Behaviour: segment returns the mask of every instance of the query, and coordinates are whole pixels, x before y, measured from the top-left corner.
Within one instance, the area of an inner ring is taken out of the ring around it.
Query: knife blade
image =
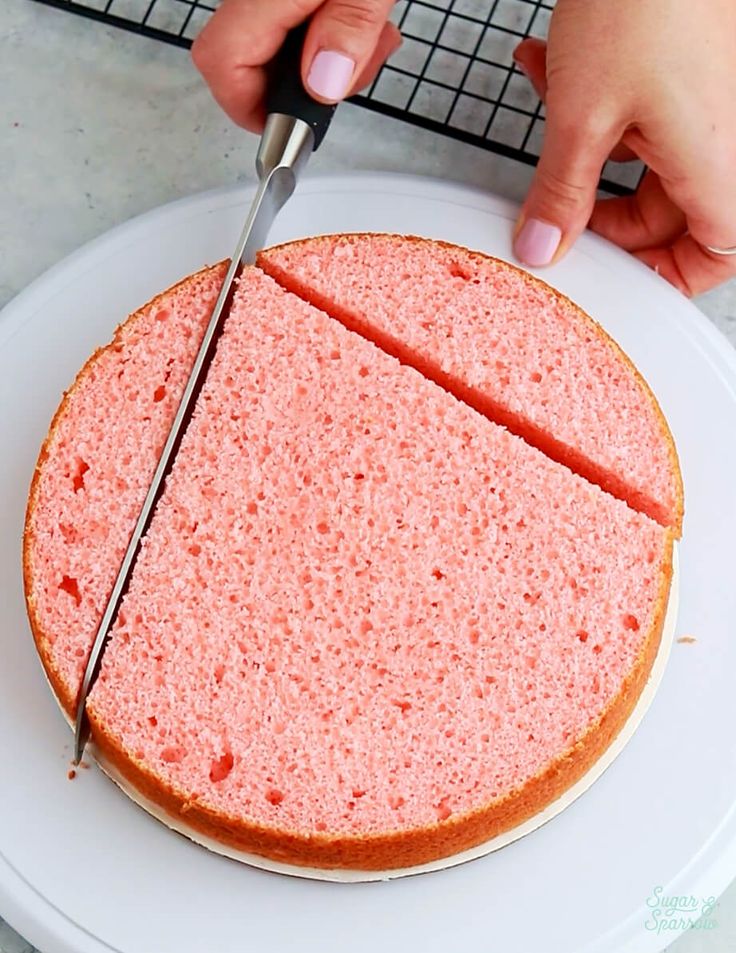
[[[220,292],[204,334],[178,407],[103,613],[85,669],[76,703],[73,759],[75,764],[80,763],[89,735],[87,698],[100,670],[102,658],[110,639],[111,629],[130,581],[143,538],[147,531],[203,385],[230,308],[237,278],[245,265],[254,263],[257,252],[264,244],[274,219],[293,193],[309,157],[321,144],[336,108],[318,103],[309,96],[302,85],[300,74],[301,52],[307,26],[303,25],[288,34],[279,54],[271,65],[266,103],[267,118],[256,158],[258,187],[244,227],[236,245]]]

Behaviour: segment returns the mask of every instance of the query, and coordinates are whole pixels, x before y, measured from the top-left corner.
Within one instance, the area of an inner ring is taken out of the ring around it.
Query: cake
[[[377,870],[425,864],[477,845],[533,816],[577,781],[615,739],[646,683],[659,643],[671,578],[673,540],[679,529],[676,456],[663,423],[632,471],[633,498],[623,500],[488,416],[495,394],[483,410],[385,344],[377,316],[356,331],[367,281],[349,309],[347,272],[335,276],[329,313],[315,306],[298,262],[312,256],[310,243],[294,247],[293,273],[271,277],[287,260],[284,248],[262,256],[269,264],[244,271],[212,366],[146,538],[87,706],[96,752],[136,792],[194,835],[236,850],[299,866]],[[62,402],[40,455],[30,495],[24,542],[25,587],[31,624],[44,669],[63,708],[70,717],[95,630],[223,275],[222,264],[188,278],[128,319],[109,346],[93,355]],[[502,287],[550,293],[509,266],[490,262]],[[408,314],[398,297],[385,314],[394,335],[409,334]],[[562,314],[618,355],[601,330],[567,304]],[[657,407],[641,378],[621,356],[618,375],[632,378],[646,407]],[[469,252],[431,244],[431,256],[456,262]],[[661,459],[673,461],[668,476],[659,471]],[[460,369],[470,381],[471,360]]]

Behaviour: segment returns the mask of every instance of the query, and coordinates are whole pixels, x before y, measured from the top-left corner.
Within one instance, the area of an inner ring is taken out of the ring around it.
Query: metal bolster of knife
[[[255,206],[258,213],[254,218],[248,239],[242,250],[240,257],[242,264],[253,263],[257,251],[265,244],[268,228],[278,212],[294,192],[299,178],[314,148],[314,134],[312,128],[302,120],[285,114],[273,113],[268,116],[256,159],[256,168],[259,180],[259,192]]]
[[[311,127],[303,120],[285,114],[273,113],[268,116],[256,158],[256,168],[259,179],[263,180],[271,175],[280,173],[291,174],[296,181],[303,170],[314,147],[314,133]]]

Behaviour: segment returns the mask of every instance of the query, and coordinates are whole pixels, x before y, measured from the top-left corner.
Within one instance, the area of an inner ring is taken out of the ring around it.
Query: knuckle
[[[573,96],[567,85],[555,85],[550,81],[546,101],[548,120],[555,128],[559,136],[572,143],[596,143],[611,136],[614,129],[619,131],[618,139],[623,131],[623,110],[620,103],[611,102],[602,91],[594,88],[590,90],[586,102],[581,102],[579,96]]]
[[[600,142],[610,140],[616,124],[604,112],[596,110],[592,111],[584,110],[579,114],[564,120],[559,120],[551,113],[552,119],[555,123],[555,130],[558,139],[565,143],[572,149],[583,149],[596,147]]]
[[[330,7],[330,15],[335,22],[352,31],[361,32],[368,30],[374,30],[383,25],[386,19],[384,5],[376,0],[340,0]]]
[[[573,209],[577,209],[586,204],[590,201],[590,188],[585,184],[574,181],[546,165],[540,163],[538,170],[538,185],[547,197],[549,201],[557,207]]]
[[[588,142],[597,142],[610,136],[613,128],[616,124],[614,118],[602,109],[584,110],[575,124],[576,128],[572,133],[579,139],[583,139]]]

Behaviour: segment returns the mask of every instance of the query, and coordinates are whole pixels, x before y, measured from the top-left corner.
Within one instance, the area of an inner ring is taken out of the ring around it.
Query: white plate
[[[276,953],[385,953],[499,949],[507,953],[654,953],[674,937],[649,930],[647,900],[660,884],[668,894],[718,894],[736,872],[736,719],[733,674],[736,670],[736,591],[732,569],[736,514],[736,354],[698,311],[637,262],[593,236],[585,236],[564,263],[544,275],[601,321],[640,366],[660,399],[681,452],[688,510],[680,560],[682,577],[679,634],[695,635],[695,644],[675,644],[660,691],[634,738],[601,779],[567,810],[535,833],[493,855],[444,872],[390,883],[345,886],[274,876],[213,855],[172,834],[129,802],[97,771],[85,772],[74,784],[65,780],[71,737],[43,680],[25,619],[19,556],[25,498],[36,453],[62,390],[94,347],[105,342],[121,317],[186,273],[230,253],[251,193],[233,189],[198,196],[152,212],[93,242],[38,280],[0,315],[0,726],[0,912],[47,953],[240,953],[267,949]],[[509,257],[510,204],[458,186],[393,176],[366,175],[305,182],[271,233],[274,241],[328,231],[389,230],[438,237]]]

